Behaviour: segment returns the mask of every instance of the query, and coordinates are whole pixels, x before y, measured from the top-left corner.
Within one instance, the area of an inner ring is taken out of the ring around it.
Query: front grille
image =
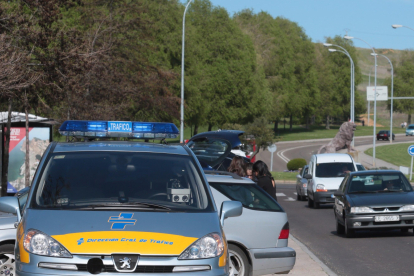
[[[401,221],[389,221],[385,222],[373,222],[374,225],[392,225],[401,224]]]
[[[379,212],[384,212],[386,208],[387,209],[390,211],[397,211],[401,208],[399,207],[381,207],[377,208],[372,208],[374,211]]]
[[[137,266],[137,267],[134,272],[137,273],[172,273],[173,271],[174,266]],[[104,267],[101,272],[113,272],[111,273],[117,272],[114,265],[104,265]],[[85,264],[77,264],[78,271],[87,271],[87,265]]]

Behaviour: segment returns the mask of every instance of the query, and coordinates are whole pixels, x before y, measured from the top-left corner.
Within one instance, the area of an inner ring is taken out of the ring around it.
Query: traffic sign
[[[386,86],[378,86],[376,87],[377,95],[376,100],[379,101],[387,101],[388,99],[388,87]],[[370,86],[368,87],[367,88],[367,101],[374,101],[375,99],[375,88],[374,86]]]
[[[410,156],[414,156],[414,145],[410,145],[408,148],[408,153]]]
[[[278,147],[274,144],[273,144],[269,146],[268,145],[267,150],[272,153],[275,152],[276,152],[277,148]]]

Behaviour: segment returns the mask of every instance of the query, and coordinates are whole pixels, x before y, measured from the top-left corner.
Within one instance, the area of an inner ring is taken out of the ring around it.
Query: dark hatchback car
[[[381,140],[379,139],[385,140],[389,140],[391,135],[390,136],[390,131],[384,130],[382,130],[377,133],[377,140]],[[395,140],[395,135],[393,132],[392,136],[392,140]]]
[[[187,145],[195,154],[204,170],[210,170],[227,171],[228,168],[232,160],[236,155],[230,151],[243,147],[240,137],[245,131],[231,130],[219,130],[217,131],[211,131],[198,134],[191,137]],[[248,163],[250,159],[243,157],[246,163]]]
[[[382,170],[376,171],[364,171],[352,172],[346,175],[337,192],[334,193],[335,198],[334,211],[336,223],[336,229],[338,234],[344,234],[348,237],[352,237],[356,230],[363,230],[383,228],[401,229],[402,233],[414,228],[414,192],[412,187],[404,175],[400,171]]]

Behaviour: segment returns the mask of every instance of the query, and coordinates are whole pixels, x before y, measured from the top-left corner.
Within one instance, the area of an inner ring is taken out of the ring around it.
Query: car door
[[[347,186],[346,183],[347,183],[349,178],[349,173],[344,179],[341,184],[338,190],[339,191],[340,191],[344,194],[340,196],[335,196],[335,199],[334,208],[337,219],[343,223],[344,223],[344,218],[343,214],[345,206],[345,191]]]

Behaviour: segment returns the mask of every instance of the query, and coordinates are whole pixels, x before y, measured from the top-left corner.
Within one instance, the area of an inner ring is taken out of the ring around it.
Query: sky
[[[409,27],[414,29],[414,0],[209,0],[216,6],[220,6],[226,8],[230,15],[245,9],[253,9],[254,12],[266,11],[274,17],[281,16],[298,23],[302,27],[313,42],[324,42],[325,37],[332,37],[336,35],[345,35],[346,33],[350,36],[364,40],[373,47],[378,49],[383,48],[388,48],[401,50],[406,49],[414,49],[414,30],[404,28],[393,29],[390,25],[397,24]],[[353,44],[357,47],[368,48],[368,45],[363,42],[355,39]]]

